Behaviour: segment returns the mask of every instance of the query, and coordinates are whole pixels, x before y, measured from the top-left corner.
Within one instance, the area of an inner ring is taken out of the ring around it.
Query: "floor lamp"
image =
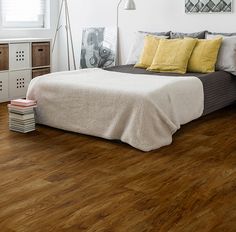
[[[136,10],[136,6],[134,0],[126,0],[124,8],[124,10]],[[119,12],[120,6],[123,0],[119,0],[119,2],[117,6],[117,14],[116,25],[118,29],[119,26]]]
[[[117,11],[116,26],[118,32],[117,39],[117,61],[119,65],[119,12],[120,6],[123,0],[119,0],[117,7]],[[136,6],[134,0],[126,0],[124,7],[124,10],[136,10]]]
[[[59,30],[64,26],[60,25],[61,18],[63,11],[63,6],[64,8],[65,18],[66,40],[67,54],[68,66],[68,70],[71,70],[71,61],[70,50],[71,48],[72,58],[74,69],[76,69],[75,55],[71,29],[70,18],[68,4],[67,0],[61,0],[60,12],[59,13],[56,30],[53,42],[52,48],[52,52],[54,52],[56,42],[58,35]]]

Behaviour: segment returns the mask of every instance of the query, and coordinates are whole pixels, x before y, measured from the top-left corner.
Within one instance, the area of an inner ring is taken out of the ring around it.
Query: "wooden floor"
[[[0,104],[0,232],[58,232],[62,231],[77,232],[150,232],[236,232],[236,107],[230,107],[184,126],[175,136],[172,145],[150,153],[143,153],[124,144],[62,131],[38,125],[36,132],[25,135],[8,131],[6,104]]]

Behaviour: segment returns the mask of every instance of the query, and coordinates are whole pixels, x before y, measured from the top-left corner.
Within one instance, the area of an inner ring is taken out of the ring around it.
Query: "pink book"
[[[8,104],[8,108],[11,109],[16,109],[23,110],[32,109],[37,107],[37,105],[26,106],[22,106],[16,105]]]
[[[11,105],[21,106],[25,107],[29,106],[33,106],[36,105],[36,101],[32,100],[18,99],[14,100],[12,100],[11,103]]]

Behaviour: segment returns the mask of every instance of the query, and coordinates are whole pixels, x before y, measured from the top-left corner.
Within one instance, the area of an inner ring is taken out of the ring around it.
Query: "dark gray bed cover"
[[[225,107],[232,104],[236,101],[236,76],[226,72],[222,71],[217,71],[213,73],[205,74],[193,73],[189,73],[182,75],[183,74],[163,73],[156,73],[148,71],[144,69],[136,68],[132,65],[124,65],[120,66],[117,66],[105,69],[105,70],[127,73],[138,74],[142,74],[172,76],[194,76],[200,79],[203,85],[204,91],[204,110],[203,115],[205,115]]]

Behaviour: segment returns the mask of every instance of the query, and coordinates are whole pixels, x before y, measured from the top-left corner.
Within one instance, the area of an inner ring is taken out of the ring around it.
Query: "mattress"
[[[226,72],[222,71],[217,71],[213,73],[206,74],[194,73],[179,74],[167,73],[156,73],[148,71],[144,69],[136,68],[132,65],[124,65],[120,66],[116,66],[105,70],[126,73],[151,75],[172,76],[194,76],[200,79],[203,85],[204,93],[204,109],[203,116],[223,108],[236,102],[236,76]]]

